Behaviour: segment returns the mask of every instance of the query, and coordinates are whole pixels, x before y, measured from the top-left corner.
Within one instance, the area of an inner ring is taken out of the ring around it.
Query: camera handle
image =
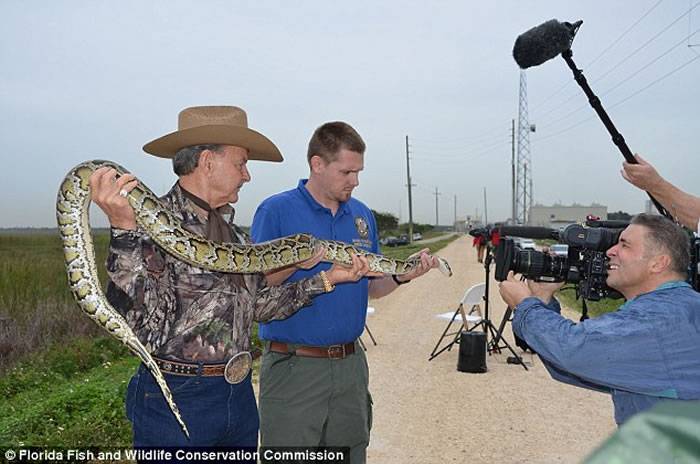
[[[580,320],[580,322],[582,322],[588,319],[589,319],[587,303],[585,298],[582,298],[582,314]]]
[[[573,73],[575,79],[586,95],[590,104],[596,112],[612,137],[612,141],[618,148],[624,157],[629,163],[638,164],[631,151],[626,143],[622,134],[618,131],[602,105],[599,98],[594,94],[581,70],[577,68],[572,58],[573,53],[571,49],[566,49],[561,55]],[[648,195],[661,215],[669,219],[673,220],[671,215],[664,206],[659,203],[651,193],[647,192]]]

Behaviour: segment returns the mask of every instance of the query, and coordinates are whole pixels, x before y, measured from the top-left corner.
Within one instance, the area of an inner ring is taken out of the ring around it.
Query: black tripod
[[[489,317],[489,296],[490,274],[490,267],[493,257],[491,250],[491,246],[487,246],[486,255],[484,260],[485,276],[484,311],[483,318],[475,325],[468,330],[472,331],[480,326],[486,336],[487,346],[487,350],[489,354],[495,352],[500,354],[502,348],[507,348],[514,357],[508,359],[515,359],[513,363],[522,365],[525,370],[529,370],[523,361],[522,357],[518,355],[506,340],[502,336],[502,331],[505,324],[502,320],[501,327],[497,329],[491,321]],[[489,342],[489,333],[491,339]]]

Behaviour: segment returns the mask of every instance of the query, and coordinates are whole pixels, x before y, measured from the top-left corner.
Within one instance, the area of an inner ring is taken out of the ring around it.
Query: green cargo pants
[[[312,358],[280,353],[270,352],[268,343],[263,356],[260,374],[260,389],[259,402],[261,445],[265,447],[288,446],[302,446],[306,447],[329,446],[349,447],[351,464],[364,464],[366,460],[366,449],[368,445],[372,419],[372,401],[368,388],[368,368],[365,353],[356,341],[354,353],[343,359]]]

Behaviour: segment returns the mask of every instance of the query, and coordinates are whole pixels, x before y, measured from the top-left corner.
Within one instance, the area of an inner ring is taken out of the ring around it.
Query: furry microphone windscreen
[[[520,68],[525,69],[530,67],[539,65],[552,58],[569,49],[575,33],[581,22],[574,23],[574,25],[567,23],[562,23],[555,19],[552,19],[521,34],[516,40],[513,50],[513,57]]]

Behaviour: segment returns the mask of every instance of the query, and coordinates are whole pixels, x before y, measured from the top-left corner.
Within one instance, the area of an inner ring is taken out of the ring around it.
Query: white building
[[[538,226],[556,229],[575,223],[585,223],[588,216],[595,216],[602,220],[607,220],[608,214],[607,206],[594,203],[588,206],[575,204],[569,206],[557,204],[552,206],[547,206],[538,204],[531,207],[528,222],[528,226]]]

